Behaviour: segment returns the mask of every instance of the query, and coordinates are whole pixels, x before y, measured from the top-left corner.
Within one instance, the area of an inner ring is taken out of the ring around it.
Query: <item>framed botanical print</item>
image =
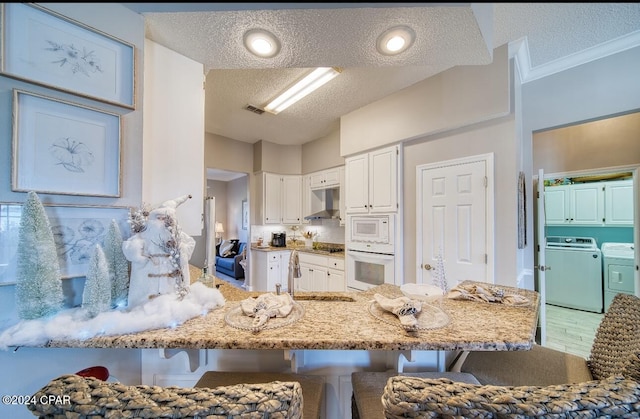
[[[0,70],[3,75],[23,80],[131,109],[135,108],[134,80],[135,68],[135,47],[130,44],[40,6],[30,3],[2,3],[2,51]]]
[[[44,193],[113,197],[120,197],[120,145],[121,131],[119,115],[88,107],[15,89],[14,94],[12,171],[12,190],[17,191],[32,191]]]

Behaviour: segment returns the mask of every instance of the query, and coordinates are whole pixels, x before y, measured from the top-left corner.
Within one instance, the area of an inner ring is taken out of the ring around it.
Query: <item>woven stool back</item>
[[[640,351],[640,298],[627,294],[616,294],[608,310],[605,314],[597,330],[588,363],[590,369],[594,379],[599,380],[618,374],[628,375],[627,370],[631,361]]]

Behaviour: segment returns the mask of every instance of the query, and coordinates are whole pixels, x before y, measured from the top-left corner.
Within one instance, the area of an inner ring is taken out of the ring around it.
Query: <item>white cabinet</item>
[[[604,189],[602,183],[598,182],[590,183],[567,185],[551,186],[545,188],[545,216],[547,225],[602,225],[604,221]]]
[[[398,163],[399,146],[393,146],[354,156],[345,159],[346,167],[345,166],[346,213],[382,213],[397,212],[398,208]]]
[[[252,291],[269,292],[276,292],[276,284],[281,284],[282,290],[287,290],[288,270],[290,251],[266,251],[252,250],[251,267],[251,280]]]
[[[346,291],[346,285],[344,273],[344,259],[314,254],[299,252],[299,258],[302,277],[293,280],[295,281],[295,290],[312,292],[318,291],[342,292]]]
[[[633,198],[633,185],[632,180],[616,181],[604,182],[605,218],[605,226],[633,226],[633,215],[634,211]]]
[[[340,213],[339,218],[339,226],[345,226],[346,222],[346,205],[345,194],[346,196],[345,189],[345,167],[341,166],[339,169],[339,209]]]
[[[301,223],[302,219],[302,177],[298,175],[281,175],[269,173],[263,173],[262,179],[263,183],[261,191],[262,211],[261,223],[266,225],[271,224],[290,224],[297,225]]]
[[[312,209],[312,195],[313,195],[311,191],[310,184],[311,175],[303,175],[302,178],[302,219],[301,224],[309,224],[310,220],[305,219],[304,217],[310,215],[312,212],[311,207]]]
[[[339,168],[333,168],[320,171],[310,174],[310,185],[311,189],[324,189],[339,186]]]
[[[551,186],[545,187],[545,216],[547,225],[606,226],[633,226],[633,187],[632,180],[621,180],[567,185]]]

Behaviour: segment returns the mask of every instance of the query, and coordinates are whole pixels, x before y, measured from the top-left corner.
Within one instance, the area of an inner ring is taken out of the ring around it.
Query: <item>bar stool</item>
[[[458,382],[462,382],[470,384],[480,384],[476,378],[471,374],[467,373],[447,372],[448,373],[436,372],[400,373],[392,371],[385,372],[352,372],[352,385],[353,389],[352,400],[352,419],[385,419],[384,410],[381,399],[386,385],[389,378],[400,375],[427,378],[439,378],[446,377]]]
[[[216,371],[208,371],[199,379],[195,386],[200,388],[205,387],[212,388],[216,387],[233,385],[242,383],[249,384],[253,384],[277,381],[282,381],[286,382],[295,381],[300,383],[302,389],[303,405],[303,417],[306,419],[319,419],[322,411],[322,403],[324,392],[324,380],[323,376],[306,375],[291,373],[261,372],[238,372]]]

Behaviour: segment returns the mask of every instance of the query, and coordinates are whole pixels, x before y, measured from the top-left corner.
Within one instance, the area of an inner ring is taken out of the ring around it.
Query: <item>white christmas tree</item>
[[[129,286],[129,262],[126,258],[122,250],[123,237],[117,222],[112,220],[106,235],[104,242],[104,252],[109,272],[109,276],[111,281],[111,304],[115,307],[123,307],[127,306],[127,301]]]
[[[111,309],[111,281],[109,275],[109,271],[104,251],[98,243],[95,247],[94,252],[90,260],[83,293],[82,307],[86,309],[91,317],[94,317],[100,313]]]
[[[36,319],[54,314],[62,308],[64,298],[62,286],[59,262],[53,235],[47,215],[39,198],[35,192],[30,191],[23,206],[20,224],[17,255],[16,298],[16,304],[18,308],[18,316],[22,319]]]
[[[436,265],[434,269],[433,275],[433,279],[434,285],[438,286],[442,291],[443,295],[447,293],[449,289],[446,277],[444,263],[442,253],[441,247],[436,257]]]

